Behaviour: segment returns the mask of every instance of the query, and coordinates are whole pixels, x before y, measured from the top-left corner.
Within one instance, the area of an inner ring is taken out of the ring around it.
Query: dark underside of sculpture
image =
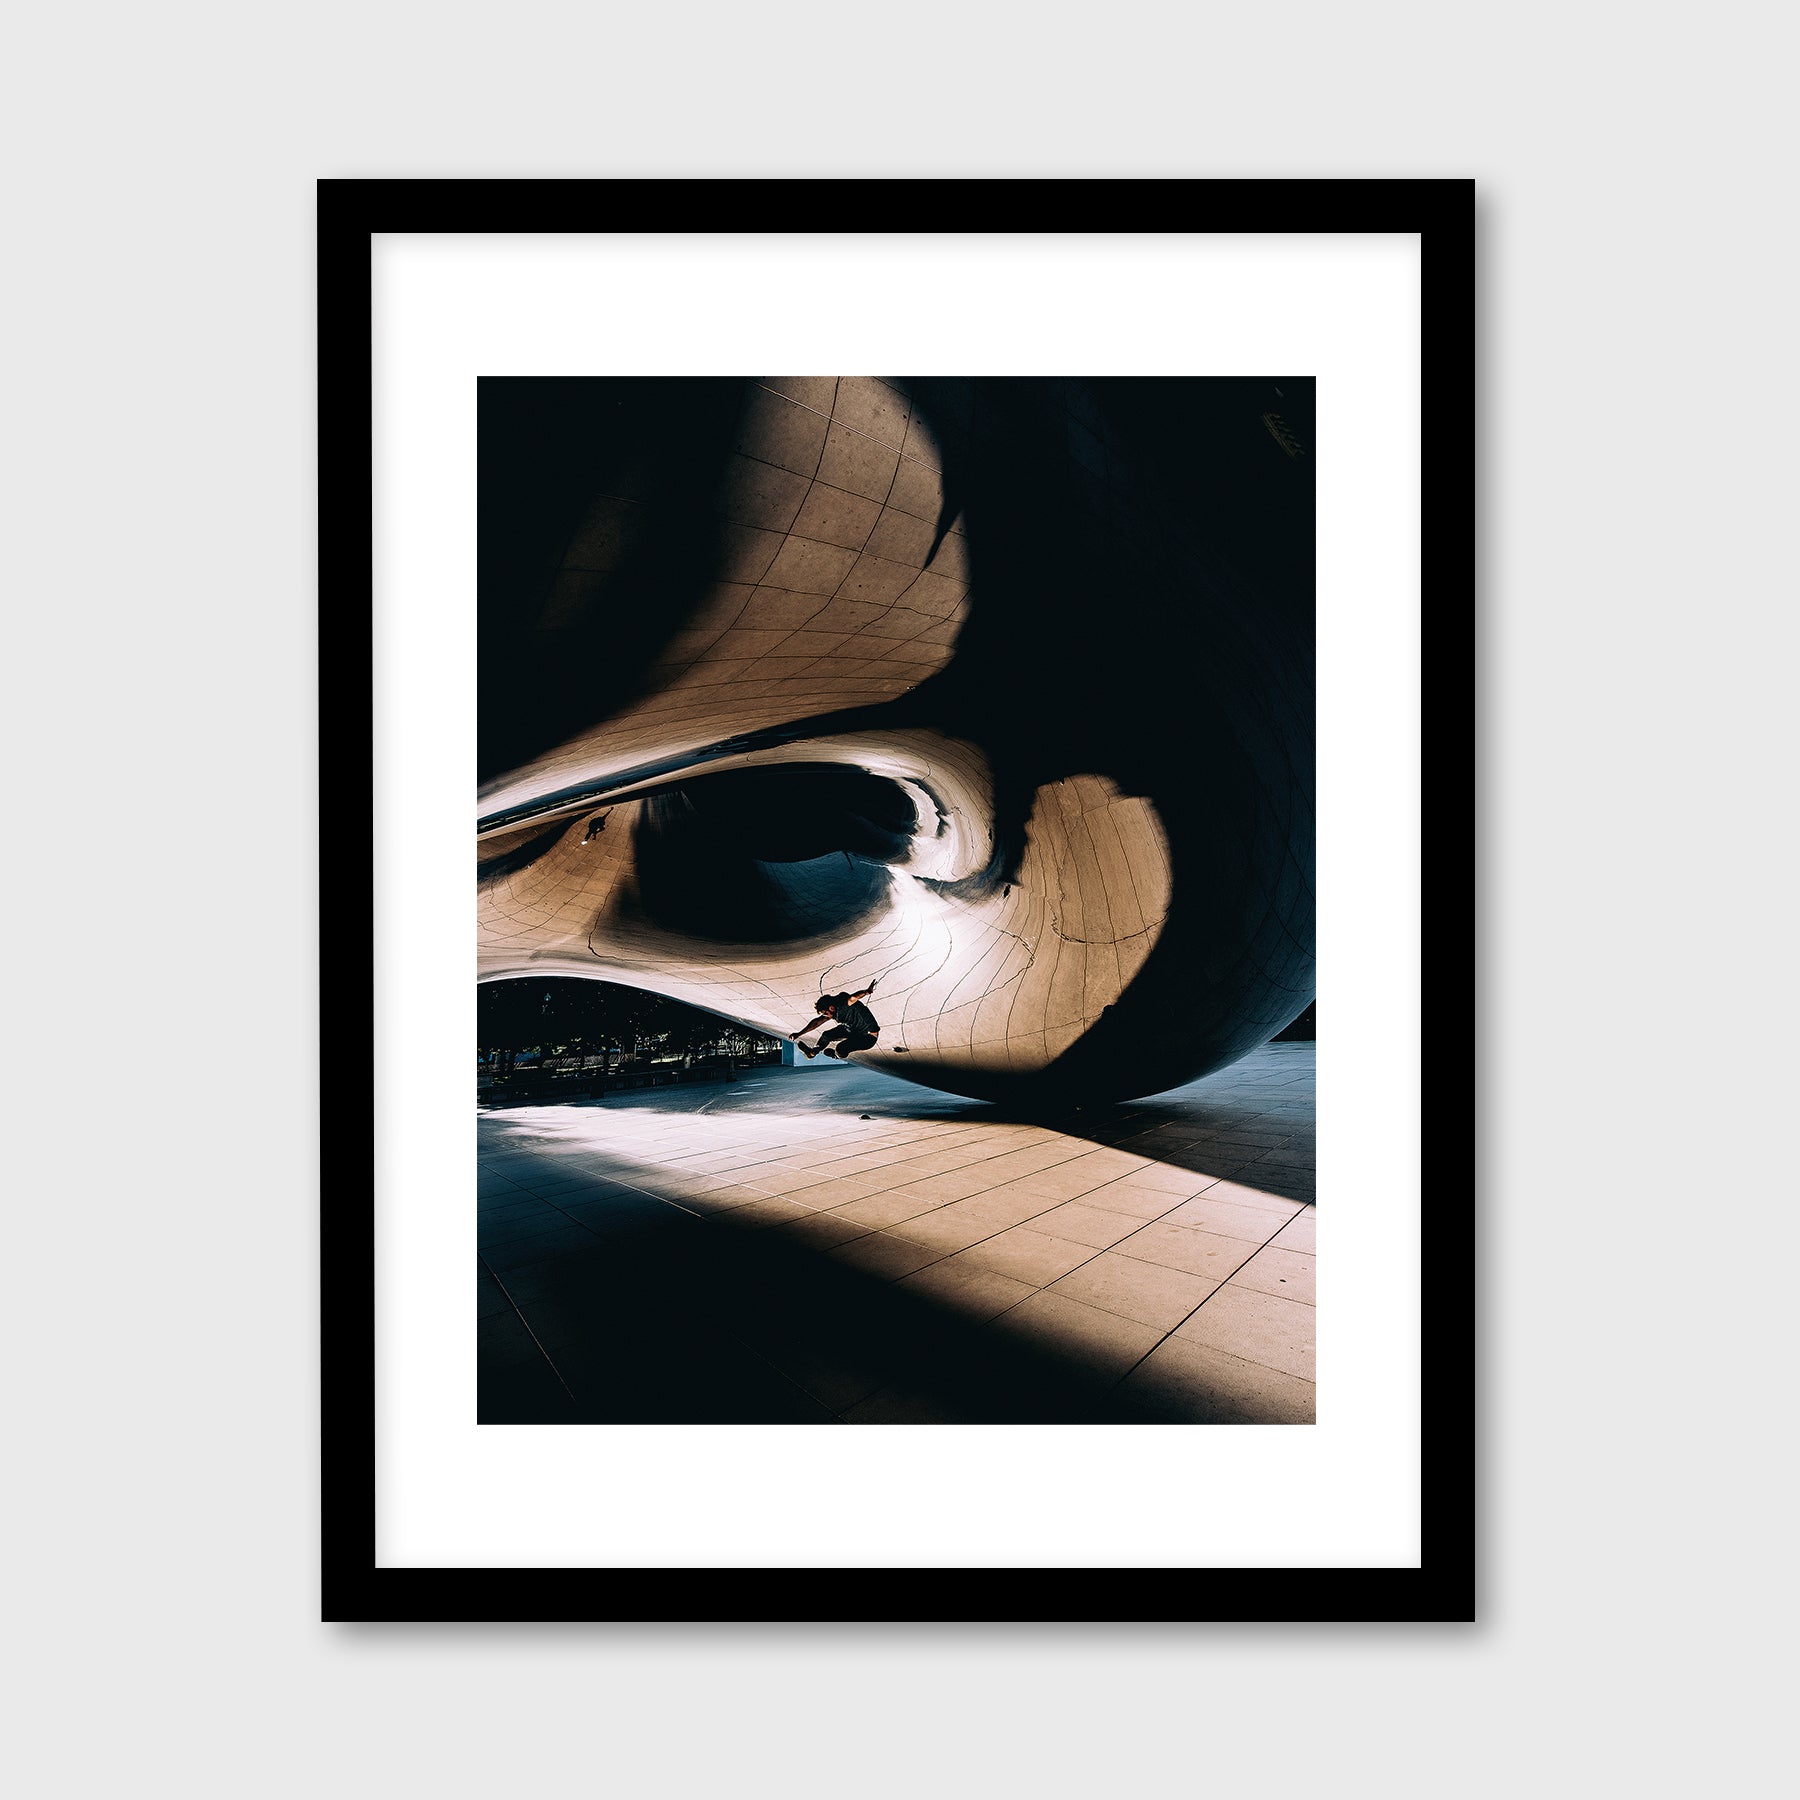
[[[1228,1064],[1285,1028],[1314,998],[1312,382],[1304,379],[491,379],[480,383],[480,623],[479,978],[585,975],[668,994],[761,1029],[786,1033],[811,1018],[818,995],[875,987],[880,1040],[858,1060],[936,1088],[1030,1105],[1124,1098],[1163,1090]]]

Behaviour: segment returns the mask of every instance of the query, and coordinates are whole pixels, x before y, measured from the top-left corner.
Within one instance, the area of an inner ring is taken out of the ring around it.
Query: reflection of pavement
[[[897,1081],[855,1064],[760,1070],[730,1085],[653,1090],[596,1103],[513,1109],[480,1117],[480,1417],[483,1422],[973,1422],[1089,1420],[1299,1423],[1313,1419],[1313,1044],[1271,1044],[1220,1074],[1150,1099],[1043,1123]]]

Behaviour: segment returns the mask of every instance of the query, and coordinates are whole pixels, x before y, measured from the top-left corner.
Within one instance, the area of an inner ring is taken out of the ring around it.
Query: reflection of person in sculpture
[[[851,1053],[874,1048],[881,1028],[868,1008],[862,1004],[875,985],[872,981],[868,987],[855,994],[822,995],[817,1002],[818,1014],[806,1025],[787,1035],[797,1042],[816,1027],[830,1020],[836,1021],[832,1028],[823,1032],[816,1046],[799,1045],[808,1061],[821,1052],[844,1061]]]

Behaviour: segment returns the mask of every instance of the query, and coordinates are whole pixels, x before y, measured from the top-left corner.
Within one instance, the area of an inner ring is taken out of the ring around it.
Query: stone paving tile
[[[1266,1177],[1269,1188],[1300,1205],[1309,1206],[1316,1204],[1316,1189],[1310,1181],[1300,1181],[1288,1182],[1276,1176]],[[1253,1171],[1239,1170],[1236,1174],[1247,1175]]]
[[[1160,1343],[1126,1378],[1115,1392],[1122,1402],[1142,1408],[1147,1415],[1173,1422],[1269,1424],[1310,1424],[1315,1422],[1316,1392],[1313,1383],[1177,1336]]]
[[[1008,1182],[1040,1174],[1074,1161],[1085,1153],[1081,1142],[1056,1134],[1052,1141],[1029,1144],[987,1159],[983,1166],[993,1183]]]
[[[1009,1207],[1016,1219],[1029,1219],[1033,1213],[1046,1213],[1060,1203],[1033,1189],[1028,1181],[1005,1181],[989,1188],[980,1188],[960,1204],[982,1204],[998,1210]]]
[[[542,1348],[515,1311],[510,1308],[479,1319],[477,1332],[478,1352],[483,1361],[499,1367],[512,1367],[544,1361]]]
[[[540,1358],[534,1366],[498,1367],[485,1356],[478,1358],[476,1393],[476,1421],[481,1424],[571,1424],[580,1422],[571,1398],[552,1367]]]
[[[1176,1199],[1188,1198],[1212,1185],[1216,1178],[1204,1171],[1190,1168],[1182,1164],[1155,1159],[1139,1169],[1121,1178],[1118,1184],[1128,1188],[1142,1188],[1169,1192]],[[1145,1150],[1139,1153],[1154,1157],[1154,1151]]]
[[[896,1184],[913,1179],[919,1179],[929,1174],[946,1172],[950,1168],[961,1165],[956,1161],[954,1150],[937,1152],[938,1156],[948,1160],[936,1161],[929,1150],[915,1142],[872,1151],[855,1160],[864,1163],[867,1173],[882,1169],[892,1171],[891,1180]]]
[[[681,1171],[704,1174],[726,1171],[738,1166],[747,1159],[739,1148],[707,1152],[700,1152],[672,1158],[671,1165]]]
[[[1306,1208],[1292,1219],[1276,1236],[1272,1241],[1278,1246],[1311,1254],[1316,1251],[1316,1212],[1311,1208]]]
[[[1313,1304],[1315,1299],[1315,1259],[1313,1255],[1270,1245],[1264,1248],[1230,1278],[1231,1285],[1268,1293],[1282,1298]]]
[[[1296,1207],[1279,1203],[1251,1206],[1224,1199],[1214,1199],[1210,1190],[1191,1200],[1180,1203],[1163,1217],[1165,1223],[1213,1232],[1217,1235],[1239,1238],[1259,1245],[1273,1236],[1295,1215]]]
[[[884,1186],[905,1178],[883,1172],[893,1170],[902,1158],[894,1149],[883,1150],[865,1150],[851,1155],[827,1158],[821,1165],[833,1180],[870,1175],[880,1175]]]
[[[1144,1229],[1142,1221],[1129,1215],[1104,1210],[1080,1200],[1064,1204],[1034,1219],[1034,1227],[1049,1235],[1088,1245],[1095,1249],[1105,1249]]]
[[[1315,1205],[1317,1197],[1316,1190],[1311,1182],[1288,1182],[1278,1177],[1266,1177],[1270,1189],[1278,1192],[1297,1203],[1306,1206]],[[1237,1170],[1238,1175],[1249,1175],[1250,1170]]]
[[[932,1249],[940,1257],[965,1249],[995,1234],[997,1227],[986,1219],[960,1214],[953,1207],[943,1207],[889,1227],[889,1235]]]
[[[1166,1102],[1137,1104],[1071,1131],[992,1120],[974,1103],[901,1089],[859,1072],[812,1089],[765,1077],[769,1098],[803,1100],[797,1111],[757,1099],[754,1079],[729,1096],[706,1090],[596,1108],[548,1107],[483,1116],[479,1149],[480,1218],[500,1280],[483,1273],[479,1311],[500,1322],[518,1305],[575,1373],[575,1411],[547,1361],[482,1368],[482,1417],[688,1420],[855,1418],[857,1422],[950,1421],[974,1405],[983,1419],[1113,1416],[1106,1388],[1144,1359],[1119,1392],[1142,1419],[1310,1419],[1312,1335],[1295,1318],[1312,1258],[1310,1056],[1270,1054]],[[811,1342],[743,1347],[788,1319],[810,1323]],[[806,1272],[838,1265],[837,1291]]]
[[[481,1248],[481,1254],[488,1267],[499,1273],[560,1256],[567,1250],[591,1248],[599,1242],[593,1233],[570,1221],[565,1221],[555,1229]]]
[[[748,1185],[754,1185],[772,1195],[788,1196],[806,1189],[822,1185],[830,1180],[829,1176],[812,1167],[805,1170],[784,1170],[772,1164],[760,1164],[753,1167],[743,1168],[733,1172]]]
[[[1085,1206],[1135,1219],[1141,1223],[1166,1215],[1182,1203],[1181,1197],[1170,1190],[1128,1185],[1124,1182],[1116,1182],[1081,1195],[1079,1203]]]
[[[706,1174],[676,1173],[666,1177],[657,1177],[658,1191],[683,1197],[706,1194],[741,1185],[737,1171]]]
[[[1256,1251],[1255,1243],[1158,1220],[1145,1226],[1115,1246],[1123,1254],[1221,1282]]]
[[[889,1383],[890,1377],[887,1371],[838,1360],[824,1354],[776,1353],[771,1356],[774,1365],[815,1399],[834,1412],[841,1413],[863,1401]]]
[[[1028,1151],[1009,1149],[1005,1140],[996,1135],[975,1140],[957,1150],[953,1169],[961,1171],[980,1171],[989,1185],[1016,1175],[1039,1172],[1045,1161],[1044,1156],[1032,1157]]]
[[[856,1424],[963,1424],[971,1421],[940,1397],[904,1386],[894,1385],[882,1389],[842,1414],[846,1422]]]
[[[979,1266],[942,1261],[906,1277],[899,1283],[900,1289],[946,1302],[954,1308],[958,1315],[971,1321],[983,1321],[1009,1309],[1038,1291],[1032,1285]]]
[[[683,1193],[682,1204],[699,1213],[722,1213],[736,1210],[748,1204],[772,1198],[760,1190],[744,1186],[727,1186],[714,1189]]]
[[[791,1239],[824,1248],[868,1234],[870,1228],[828,1212],[815,1212],[771,1226],[772,1235],[781,1239]]]
[[[966,1168],[907,1183],[890,1190],[896,1193],[927,1198],[940,1204],[962,1199],[980,1192],[992,1184],[974,1168]]]
[[[898,1280],[917,1269],[941,1259],[945,1252],[877,1230],[832,1249],[830,1253],[834,1258],[890,1280]]]
[[[873,1195],[831,1208],[833,1215],[875,1228],[892,1226],[935,1210],[943,1203],[934,1199],[898,1190]]]
[[[733,1224],[752,1228],[775,1225],[814,1216],[813,1211],[794,1201],[778,1196],[765,1196],[732,1209],[730,1216]]]
[[[490,1272],[484,1267],[478,1266],[478,1319],[513,1311],[512,1302]]]
[[[1311,1381],[1315,1373],[1315,1309],[1310,1305],[1228,1285],[1219,1288],[1213,1296],[1175,1330],[1177,1336]]]
[[[1282,1210],[1291,1216],[1297,1205],[1285,1196],[1257,1188],[1253,1183],[1222,1180],[1207,1188],[1199,1198],[1208,1202],[1218,1202]]]
[[[1020,1226],[999,1233],[965,1249],[950,1260],[992,1269],[1034,1286],[1047,1286],[1096,1254],[1093,1248]]]
[[[995,1319],[988,1328],[1069,1358],[1094,1382],[1109,1381],[1121,1375],[1161,1341],[1163,1331],[1047,1290],[1035,1293]]]
[[[560,1194],[573,1193],[609,1184],[604,1173],[588,1172],[571,1173],[558,1169],[555,1173],[523,1183],[533,1194],[541,1198],[553,1198]]]
[[[985,1191],[941,1209],[948,1215],[985,1220],[996,1231],[1027,1222],[1054,1209],[1056,1203],[1006,1188]]]
[[[679,1210],[667,1197],[640,1189],[623,1187],[610,1190],[598,1189],[590,1193],[561,1196],[552,1204],[565,1215],[589,1223],[608,1218],[636,1219],[662,1217]]]
[[[914,1157],[901,1158],[888,1165],[895,1185],[921,1182],[928,1179],[952,1178],[971,1164],[984,1160],[984,1153],[979,1149],[965,1149],[950,1150]],[[963,1192],[971,1191],[965,1186]]]
[[[477,1211],[478,1230],[499,1226],[523,1219],[554,1220],[560,1216],[559,1210],[549,1202],[533,1196],[524,1196],[517,1202],[497,1203],[489,1201],[478,1202]]]
[[[787,1196],[817,1210],[834,1209],[852,1201],[885,1191],[893,1185],[890,1179],[878,1173],[868,1172],[863,1174],[835,1177],[802,1188],[787,1190]]]
[[[1082,1155],[1020,1179],[1018,1186],[1038,1192],[1055,1202],[1073,1200],[1118,1178],[1119,1171],[1098,1167]]]
[[[1108,1252],[1099,1254],[1053,1284],[1048,1291],[1166,1331],[1171,1330],[1213,1293],[1218,1283],[1196,1275]]]

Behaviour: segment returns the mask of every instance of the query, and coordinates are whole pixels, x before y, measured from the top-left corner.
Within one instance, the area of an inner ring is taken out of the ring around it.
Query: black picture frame
[[[323,1045],[369,1035],[375,967],[366,915],[340,901],[373,882],[371,239],[374,233],[740,232],[772,219],[882,219],[890,232],[992,231],[1108,233],[1151,219],[1179,233],[1418,233],[1422,247],[1421,398],[1432,450],[1422,465],[1423,741],[1437,794],[1472,795],[1474,598],[1474,183],[1468,180],[324,180],[318,190],[321,817],[331,822],[329,892],[322,897]],[[385,1568],[376,1565],[374,1116],[347,1102],[324,1109],[321,1140],[322,1617],[335,1621],[1468,1621],[1475,1611],[1473,1064],[1439,1041],[1424,1068],[1422,1162],[1432,1199],[1422,1221],[1421,1567],[1387,1568],[1058,1569],[1051,1583],[1036,1568],[854,1570],[739,1569]],[[1472,1006],[1473,826],[1439,798],[1423,854],[1422,1004],[1436,1034],[1457,1040]]]

